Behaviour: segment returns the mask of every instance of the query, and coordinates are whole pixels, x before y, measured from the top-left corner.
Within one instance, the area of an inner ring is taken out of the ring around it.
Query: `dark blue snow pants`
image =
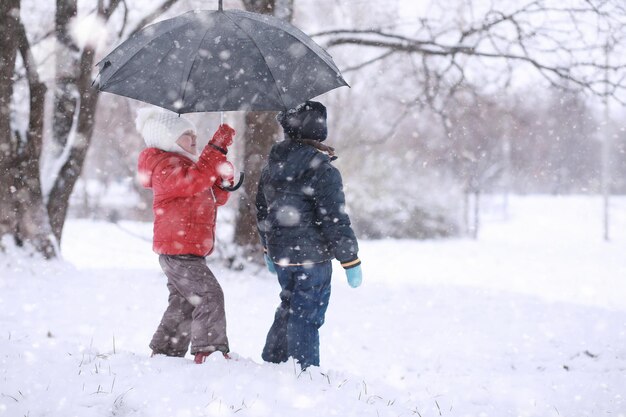
[[[282,290],[280,294],[281,302],[276,312],[274,321],[268,333],[265,346],[262,353],[262,359],[268,362],[279,363],[287,361],[289,357],[293,357],[300,365],[303,370],[312,365],[319,366],[319,328],[323,325],[331,291],[330,287],[332,270],[331,261],[327,261],[309,266],[293,266],[283,267],[275,265],[279,282]]]

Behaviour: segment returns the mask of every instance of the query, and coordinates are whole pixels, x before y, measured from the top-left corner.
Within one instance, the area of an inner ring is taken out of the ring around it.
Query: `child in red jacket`
[[[229,125],[220,125],[213,137],[198,156],[196,149],[196,129],[192,122],[172,112],[151,108],[139,110],[136,122],[137,129],[143,136],[147,146],[140,154],[138,164],[139,179],[144,187],[152,189],[154,197],[153,207],[154,221],[153,250],[160,255],[159,262],[168,279],[167,286],[169,291],[168,306],[150,344],[153,354],[183,357],[191,343],[191,352],[196,363],[202,363],[211,352],[220,351],[227,357],[229,346],[227,338],[223,291],[215,277],[206,264],[205,259],[213,250],[217,207],[226,203],[229,193],[220,187],[224,181],[232,183],[234,166],[226,159],[227,149],[232,143],[235,132]]]

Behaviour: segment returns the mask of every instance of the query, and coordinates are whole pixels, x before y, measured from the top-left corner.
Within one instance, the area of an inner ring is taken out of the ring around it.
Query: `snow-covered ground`
[[[496,198],[486,205],[480,240],[412,241],[361,241],[365,285],[357,289],[349,288],[337,264],[327,321],[321,331],[321,367],[300,374],[291,362],[279,365],[262,363],[259,355],[278,300],[278,285],[266,270],[249,265],[242,273],[228,270],[216,263],[210,263],[225,291],[231,347],[236,360],[227,361],[214,354],[205,365],[196,365],[188,358],[149,357],[148,343],[165,306],[167,295],[164,278],[145,238],[150,236],[150,224],[123,222],[120,227],[109,223],[73,220],[68,222],[63,244],[64,261],[47,263],[16,253],[0,254],[0,416],[133,416],[150,417],[243,416],[626,416],[626,198],[612,200],[612,242],[602,241],[601,199],[586,197],[512,197],[507,211]]]

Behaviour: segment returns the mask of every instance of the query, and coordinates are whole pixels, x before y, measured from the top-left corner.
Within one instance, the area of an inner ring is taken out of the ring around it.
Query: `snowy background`
[[[214,355],[200,367],[187,358],[150,357],[149,342],[168,301],[165,278],[151,249],[151,192],[140,189],[135,178],[137,155],[145,145],[132,123],[139,103],[105,93],[100,99],[91,146],[74,191],[61,243],[62,260],[44,261],[3,237],[0,255],[0,417],[84,417],[319,416],[626,417],[626,128],[623,84],[606,103],[587,89],[565,92],[527,63],[453,54],[450,58],[400,52],[379,60],[385,50],[345,44],[329,50],[352,88],[335,89],[319,98],[329,108],[329,145],[337,147],[350,214],[360,239],[365,284],[353,290],[336,263],[331,301],[321,336],[321,365],[301,374],[293,362],[278,365],[262,363],[260,353],[278,301],[278,283],[257,258],[245,260],[239,272],[224,265],[228,256],[240,250],[232,245],[237,197],[219,212],[217,252],[207,260],[224,288],[233,361]],[[478,51],[519,51],[518,35],[523,35],[525,51],[545,63],[596,74],[591,83],[604,92],[602,80],[624,80],[623,69],[607,71],[589,64],[624,62],[626,11],[620,1],[526,1],[298,0],[293,2],[293,23],[324,45],[333,39],[324,30],[378,31],[447,46],[467,46]],[[39,75],[48,88],[40,175],[45,201],[64,157],[51,137],[57,72],[73,71],[55,40],[55,2],[22,0],[20,16],[26,28]],[[70,24],[72,39],[81,46],[97,40],[96,57],[101,58],[158,5],[149,0],[125,1],[107,23],[93,18],[96,0],[78,0],[78,16]],[[29,90],[19,61],[14,74],[10,127],[27,135]],[[242,153],[243,114],[228,113],[225,120],[239,131],[232,155],[238,169],[247,166]],[[220,122],[219,114],[194,114],[202,147]],[[158,20],[195,8],[215,8],[216,0],[180,0]],[[516,14],[516,32],[509,23],[472,37],[473,29],[490,27],[494,16]],[[603,240],[603,185],[610,193],[610,241]],[[243,8],[240,0],[224,0],[225,8]],[[612,56],[604,47],[603,35],[615,43]]]
[[[166,281],[150,248],[151,223],[70,220],[65,234],[62,261],[44,262],[14,250],[0,256],[0,416],[17,416],[135,416],[150,417],[241,416],[626,416],[626,198],[612,199],[613,241],[602,240],[600,198],[530,196],[509,198],[492,197],[485,200],[480,240],[452,239],[437,241],[397,240],[362,241],[364,285],[351,290],[337,264],[326,324],[321,329],[321,366],[300,374],[292,362],[279,365],[262,363],[259,355],[278,300],[278,285],[268,271],[251,263],[240,273],[209,262],[224,289],[233,361],[214,356],[204,365],[195,365],[190,358],[150,357],[148,343],[167,301]],[[221,212],[220,240],[228,240],[230,212]]]

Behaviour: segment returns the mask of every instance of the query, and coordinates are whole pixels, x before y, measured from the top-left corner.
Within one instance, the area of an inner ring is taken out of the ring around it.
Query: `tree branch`
[[[516,44],[525,54],[518,54],[510,52],[494,50],[494,52],[482,50],[477,46],[437,44],[429,41],[414,40],[385,33],[377,33],[373,31],[347,31],[333,31],[335,35],[326,45],[330,48],[345,45],[356,45],[366,47],[371,47],[388,50],[384,54],[367,62],[357,65],[354,69],[360,69],[370,64],[397,53],[419,54],[424,56],[455,57],[459,55],[496,60],[502,60],[510,62],[520,62],[529,64],[539,71],[542,75],[551,74],[558,79],[573,83],[584,89],[592,91],[595,95],[600,92],[593,88],[592,83],[581,76],[573,75],[572,70],[583,67],[599,70],[608,70],[622,73],[626,68],[626,63],[621,63],[607,67],[603,64],[587,60],[578,62],[574,61],[561,65],[550,64],[544,61],[542,56],[533,56],[521,40]],[[618,88],[618,84],[609,82],[611,86]],[[366,36],[353,36],[361,34]]]
[[[460,19],[464,22],[469,19],[469,23],[458,23],[458,19],[450,18],[447,11],[443,11],[441,20],[421,18],[413,36],[387,29],[336,29],[318,33],[314,35],[322,38],[328,48],[350,45],[385,50],[379,56],[348,68],[351,72],[399,54],[413,54],[434,59],[421,63],[427,81],[435,84],[426,88],[439,88],[443,86],[435,76],[456,78],[445,87],[457,86],[457,70],[465,83],[464,71],[473,65],[470,59],[501,62],[511,74],[516,63],[529,65],[552,85],[567,89],[583,90],[598,96],[610,90],[617,101],[626,102],[623,92],[626,87],[626,8],[620,0],[578,0],[561,5],[540,0],[528,0],[511,10],[497,10],[495,1],[479,16],[475,16],[474,3],[470,0],[458,11]],[[612,66],[607,66],[602,58],[606,53],[603,46],[607,41],[616,46],[612,53]],[[603,76],[607,71],[612,75],[608,79]],[[485,69],[494,67],[485,63]]]
[[[177,0],[166,0],[152,12],[145,16],[135,27],[128,35],[128,37],[132,36],[135,33],[151,22],[160,15],[171,8],[175,4],[179,1]]]
[[[20,53],[23,61],[30,92],[30,108],[29,127],[27,145],[31,147],[30,156],[38,159],[41,152],[43,137],[43,103],[46,90],[46,86],[39,78],[36,61],[32,53],[25,29],[21,20],[17,26],[17,33]],[[41,112],[35,110],[41,108]]]

